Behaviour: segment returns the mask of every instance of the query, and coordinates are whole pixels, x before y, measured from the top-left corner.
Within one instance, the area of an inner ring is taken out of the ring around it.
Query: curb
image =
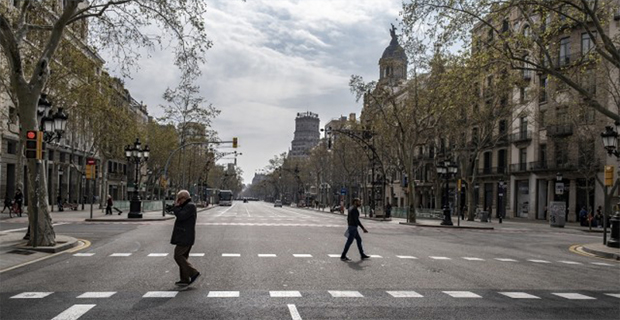
[[[616,260],[620,260],[620,253],[612,253],[600,251],[589,248],[585,245],[580,247],[581,250],[590,254],[603,258]]]
[[[456,225],[451,226],[445,225],[433,225],[423,224],[413,223],[401,222],[398,224],[405,225],[409,225],[419,227],[441,228],[464,229],[483,230],[494,230],[494,227],[484,227],[464,226],[454,226]]]
[[[380,218],[376,218],[372,217],[374,218],[366,217],[360,217],[360,219],[370,220],[374,221],[383,222],[387,222],[392,221],[392,218],[385,218],[387,219]]]
[[[34,248],[30,246],[20,245],[15,246],[16,248],[21,249],[46,253],[55,253],[62,252],[77,246],[79,242],[80,241],[77,240],[73,241],[69,241],[62,244],[51,247],[47,246],[41,246]]]
[[[91,219],[89,218],[84,220],[84,221],[91,222],[143,222],[162,221],[174,219],[174,217],[170,217],[166,216],[167,217],[155,218],[135,218],[131,219],[127,218],[123,219],[99,219],[95,218]]]

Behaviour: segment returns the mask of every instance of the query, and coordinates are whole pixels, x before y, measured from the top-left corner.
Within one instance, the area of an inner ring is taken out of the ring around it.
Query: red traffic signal
[[[29,139],[33,140],[37,138],[37,131],[27,131],[26,136],[27,139]]]
[[[87,163],[85,164],[90,165],[96,165],[96,160],[92,158],[88,158],[87,161]]]

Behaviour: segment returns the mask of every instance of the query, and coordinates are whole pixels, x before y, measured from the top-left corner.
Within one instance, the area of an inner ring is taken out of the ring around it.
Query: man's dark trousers
[[[364,251],[362,245],[362,240],[360,234],[359,236],[358,227],[356,226],[348,226],[348,231],[349,235],[346,242],[343,253],[342,252],[341,258],[347,257],[346,256],[350,247],[353,242],[354,238],[356,240],[357,246],[361,256],[364,256]]]
[[[176,245],[174,252],[174,256],[175,262],[179,265],[180,273],[180,280],[186,282],[190,282],[190,277],[196,275],[198,272],[191,264],[188,260],[190,251],[193,246],[184,246]]]

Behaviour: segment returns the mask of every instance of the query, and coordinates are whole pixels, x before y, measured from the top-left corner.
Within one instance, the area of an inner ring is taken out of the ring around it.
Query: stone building
[[[289,152],[289,156],[294,158],[305,157],[309,155],[310,150],[318,144],[320,139],[320,134],[319,130],[320,120],[318,114],[310,112],[306,112],[297,114],[295,121],[295,127],[294,138],[291,144],[291,149]]]

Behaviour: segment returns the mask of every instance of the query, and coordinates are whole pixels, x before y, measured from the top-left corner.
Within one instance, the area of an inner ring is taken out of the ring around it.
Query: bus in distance
[[[222,206],[232,206],[233,194],[231,190],[220,190],[218,194],[219,201],[219,205]]]

